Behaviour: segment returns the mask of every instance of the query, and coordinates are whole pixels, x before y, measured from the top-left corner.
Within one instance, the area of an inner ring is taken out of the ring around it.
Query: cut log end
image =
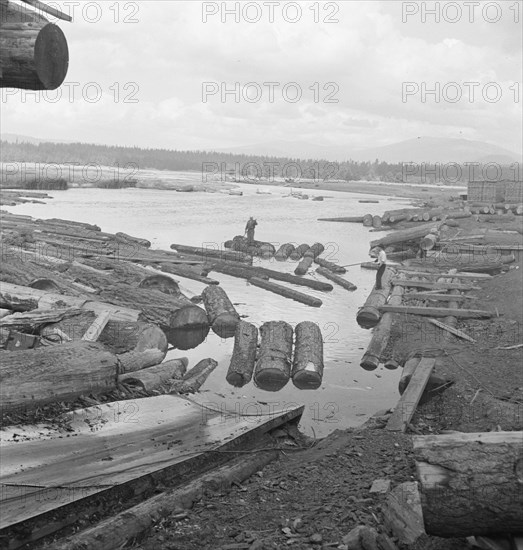
[[[208,326],[209,322],[206,312],[201,308],[194,306],[186,306],[175,311],[171,314],[170,321],[170,329],[189,329]]]
[[[360,365],[363,369],[368,371],[372,371],[377,369],[380,363],[380,359],[372,355],[366,354],[365,354],[362,359],[360,363]]]

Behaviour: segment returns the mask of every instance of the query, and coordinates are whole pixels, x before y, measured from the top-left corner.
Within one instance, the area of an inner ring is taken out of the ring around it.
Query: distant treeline
[[[38,144],[1,141],[0,162],[24,162],[86,165],[87,164],[134,169],[135,177],[139,179],[141,169],[150,169],[201,172],[205,180],[246,178],[253,179],[260,177],[271,179],[275,177],[296,180],[302,179],[360,181],[379,181],[430,184],[438,183],[445,184],[465,183],[469,181],[481,181],[520,180],[519,166],[501,166],[494,163],[479,165],[409,163],[394,163],[380,162],[378,158],[373,162],[359,162],[350,160],[339,163],[324,160],[261,156],[202,151],[178,151],[174,150],[111,146],[80,143],[59,143],[45,142]]]

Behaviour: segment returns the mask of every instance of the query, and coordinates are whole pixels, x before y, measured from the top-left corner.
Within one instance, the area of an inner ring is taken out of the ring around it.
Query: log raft
[[[389,295],[391,287],[392,271],[391,269],[387,268],[384,273],[382,279],[382,289],[378,290],[374,287],[363,306],[357,313],[357,321],[360,326],[364,328],[371,328],[377,325],[381,318],[381,313],[379,308],[385,304]]]

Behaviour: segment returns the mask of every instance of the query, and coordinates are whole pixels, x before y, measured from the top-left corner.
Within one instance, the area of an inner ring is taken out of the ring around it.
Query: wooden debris
[[[83,335],[82,340],[92,342],[96,342],[107,324],[111,316],[111,311],[104,311],[99,313],[96,318],[92,324],[87,330],[85,334]]]
[[[184,375],[183,379],[179,381],[174,381],[171,386],[170,391],[181,394],[194,393],[198,391],[210,375],[219,364],[212,358],[208,358],[202,360],[194,367]]]
[[[477,342],[465,333],[464,332],[438,321],[434,319],[427,320],[432,324],[458,337],[473,343]]]
[[[386,429],[390,431],[399,431],[404,433],[413,416],[417,406],[434,368],[435,362],[435,358],[424,358],[419,362],[406,390],[403,394],[400,399],[387,423]]]

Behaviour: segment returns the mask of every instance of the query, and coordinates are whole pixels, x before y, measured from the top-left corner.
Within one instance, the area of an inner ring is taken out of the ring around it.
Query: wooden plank
[[[461,309],[429,307],[405,306],[392,306],[386,305],[379,308],[381,312],[401,313],[414,315],[442,317],[453,316],[460,318],[492,318],[497,313],[481,310]]]
[[[95,342],[103,331],[105,327],[109,321],[111,317],[111,312],[106,310],[99,313],[98,315],[82,337],[82,340],[86,341]]]
[[[406,390],[401,397],[393,412],[386,426],[387,430],[392,431],[399,431],[404,433],[413,416],[420,399],[434,368],[435,362],[435,358],[422,358],[413,375]]]
[[[74,431],[67,438],[59,431],[42,435],[38,429],[33,430],[35,439],[20,441],[20,426],[10,432],[1,431],[2,459],[0,466],[0,483],[2,487],[2,513],[0,517],[0,530],[103,492],[106,499],[122,485],[147,483],[148,475],[152,474],[156,480],[176,478],[185,475],[191,465],[202,470],[209,462],[214,451],[239,450],[242,442],[300,416],[304,407],[290,407],[277,411],[260,404],[256,415],[252,414],[252,407],[246,406],[244,416],[236,411],[225,410],[219,397],[206,393],[200,403],[175,395],[164,395],[130,401],[114,402],[67,413],[64,417]]]
[[[473,343],[477,341],[465,333],[448,325],[438,321],[434,319],[429,319],[429,322],[434,325],[458,337]]]
[[[431,291],[426,292],[410,292],[404,295],[403,300],[421,300],[444,301],[453,301],[460,302],[468,300],[478,300],[478,297],[467,295],[456,295],[435,293],[431,293]]]
[[[460,283],[441,283],[433,282],[411,281],[404,281],[397,279],[393,279],[392,284],[406,287],[435,289],[448,290],[452,289],[457,290],[469,291],[474,290],[481,290],[481,288],[469,285],[465,285]]]

